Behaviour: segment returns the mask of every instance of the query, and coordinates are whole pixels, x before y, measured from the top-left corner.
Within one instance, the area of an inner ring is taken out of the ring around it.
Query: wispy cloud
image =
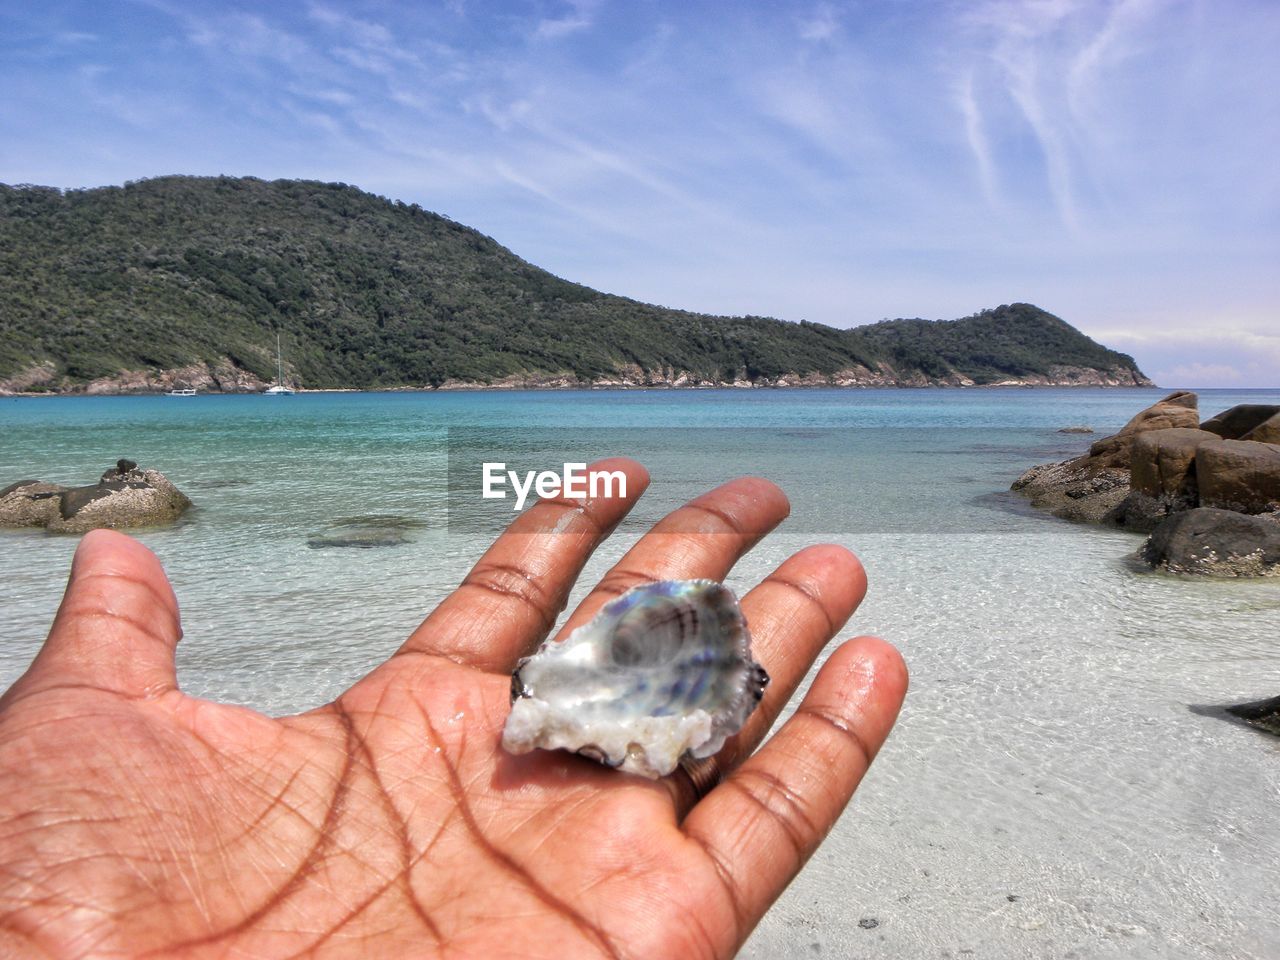
[[[569,11],[560,17],[546,18],[539,20],[535,29],[535,36],[545,39],[556,39],[586,30],[593,26],[599,5],[599,0],[568,0]]]
[[[798,33],[801,39],[812,42],[828,41],[835,37],[840,28],[840,19],[834,7],[828,3],[821,3],[809,15],[802,18],[798,25]]]
[[[1092,332],[1110,345],[1143,358],[1147,374],[1162,385],[1190,387],[1219,387],[1261,385],[1280,386],[1280,332],[1273,332],[1267,320],[1260,318],[1252,323],[1220,315],[1211,317],[1200,327],[1167,327],[1161,330],[1139,330],[1111,328]]]
[[[975,80],[973,71],[964,74],[956,84],[956,100],[963,118],[965,137],[973,157],[984,197],[993,210],[1001,206],[1001,200],[997,173],[990,144],[984,126],[982,111],[977,99],[974,88]]]
[[[271,24],[260,15],[234,12],[214,17],[190,16],[185,18],[188,39],[196,46],[246,59],[279,61],[288,65],[308,62],[314,53],[312,46],[299,35]]]

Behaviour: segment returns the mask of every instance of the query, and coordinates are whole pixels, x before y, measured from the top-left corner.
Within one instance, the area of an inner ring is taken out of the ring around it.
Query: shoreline
[[[944,375],[928,375],[919,370],[900,370],[885,361],[873,368],[861,365],[824,372],[812,370],[803,374],[792,370],[772,375],[748,376],[745,368],[731,376],[702,376],[680,368],[645,369],[635,364],[620,364],[614,371],[589,378],[567,371],[524,371],[484,380],[450,376],[435,384],[400,384],[367,388],[363,392],[510,391],[529,390],[742,390],[812,388],[1140,387],[1155,386],[1143,373],[1127,366],[1091,367],[1052,363],[1041,372],[1005,376],[982,383],[954,369]],[[211,394],[259,394],[273,384],[227,360],[213,366],[204,361],[179,368],[119,370],[115,374],[78,382],[59,375],[50,361],[0,379],[0,396],[29,395],[166,395],[176,389],[193,389]],[[362,392],[358,387],[295,388],[295,392]],[[299,382],[296,369],[280,382]]]
[[[1002,381],[988,384],[920,383],[750,383],[682,384],[656,383],[644,384],[620,383],[550,384],[533,382],[509,384],[448,384],[436,386],[293,388],[293,394],[389,393],[493,393],[530,392],[681,391],[699,392],[776,390],[781,391],[844,390],[997,390],[1002,391],[1056,389],[1163,389],[1162,385],[1151,383],[1084,383],[1076,381],[1049,382]],[[72,390],[0,391],[0,399],[19,399],[81,397],[105,398],[116,397],[165,397],[170,395],[167,390]],[[263,390],[200,390],[195,396],[263,396]]]
[[[701,386],[639,385],[598,385],[564,386],[529,385],[421,387],[393,387],[293,388],[293,395],[367,393],[385,394],[406,393],[490,393],[545,392],[585,393],[615,391],[630,392],[646,392],[783,391],[847,390],[962,391],[985,390],[1006,391],[1056,389],[1097,389],[1118,390],[1141,389],[1166,389],[1157,384],[1018,383],[959,385],[945,384],[875,384],[842,385],[826,384],[756,385],[737,387],[730,385]],[[63,391],[20,392],[0,391],[0,399],[169,397],[168,391],[135,391],[107,392]],[[198,391],[196,397],[243,397],[264,396],[263,391]],[[1241,389],[1269,389],[1262,387]]]

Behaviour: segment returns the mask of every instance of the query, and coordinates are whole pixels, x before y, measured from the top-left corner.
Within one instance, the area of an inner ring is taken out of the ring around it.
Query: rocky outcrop
[[[1046,374],[1037,374],[1010,378],[985,385],[990,386],[1066,386],[1119,387],[1151,387],[1156,385],[1139,371],[1119,366],[1106,369],[1064,365],[1052,365]]]
[[[1031,467],[1011,487],[1028,497],[1033,505],[1064,519],[1083,522],[1101,522],[1115,516],[1130,491],[1130,468],[1132,445],[1144,433],[1161,430],[1195,428],[1199,423],[1196,394],[1177,390],[1133,417],[1117,434],[1095,441],[1086,455],[1062,462]]]
[[[1138,555],[1150,564],[1175,572],[1230,576],[1275,574],[1280,551],[1280,445],[1256,438],[1280,437],[1280,406],[1240,405],[1198,424],[1196,394],[1180,391],[1164,398],[1131,419],[1119,433],[1094,442],[1087,454],[1071,460],[1029,468],[1013,485],[1037,506],[1065,519],[1108,524],[1152,535]]]
[[[434,387],[424,385],[393,388],[407,390],[527,390],[665,388],[678,389],[831,387],[852,388],[927,387],[976,387],[975,380],[956,372],[941,376],[928,376],[918,371],[903,371],[886,361],[877,361],[874,368],[859,364],[829,373],[789,371],[776,376],[749,376],[744,368],[731,378],[709,379],[679,368],[645,369],[636,364],[621,364],[613,373],[585,380],[569,370],[548,372],[535,370],[486,381],[450,378]],[[195,389],[202,393],[231,393],[260,392],[270,384],[224,357],[213,365],[203,361],[179,368],[160,370],[126,370],[82,384],[57,376],[53,363],[35,366],[0,381],[0,394],[39,393],[85,393],[95,395],[166,393],[174,389]],[[1130,387],[1152,385],[1140,372],[1121,367],[1103,371],[1084,367],[1054,366],[1048,373],[1013,377],[983,386],[1003,387],[1078,386]],[[296,382],[296,378],[286,368],[286,381]]]
[[[1117,508],[1104,518],[1107,522],[1139,532],[1149,532],[1169,514],[1195,507],[1199,503],[1196,470],[1196,452],[1203,443],[1220,439],[1215,434],[1191,428],[1169,428],[1144,432],[1135,437],[1131,446],[1130,491]]]
[[[20,481],[0,491],[0,527],[42,527],[51,532],[64,533],[81,533],[98,528],[125,528],[162,525],[173,522],[192,504],[163,474],[155,470],[140,470],[132,460],[120,460],[115,468],[106,471],[97,483],[79,487],[70,487],[33,480]]]
[[[178,368],[156,371],[123,371],[111,377],[93,380],[84,387],[84,392],[93,395],[109,395],[143,393],[166,393],[174,389],[195,389],[201,392],[217,392],[228,393],[261,392],[268,384],[254,374],[239,367],[226,357],[211,365],[204,361]]]
[[[47,362],[24,369],[6,378],[0,378],[0,394],[41,393],[65,393],[99,395],[143,394],[166,393],[175,389],[195,389],[201,392],[240,393],[260,392],[268,386],[267,382],[224,357],[212,364],[203,361],[178,368],[159,370],[123,370],[111,376],[94,379],[86,383],[78,383],[65,376],[59,376],[54,365]]]
[[[1075,460],[1032,467],[1014,482],[1012,489],[1025,495],[1034,506],[1062,519],[1078,522],[1100,523],[1123,502],[1129,491],[1128,471],[1094,464],[1086,456]]]
[[[1193,504],[1197,493],[1195,462],[1196,452],[1205,441],[1220,442],[1216,434],[1193,428],[1167,428],[1143,433],[1135,437],[1131,446],[1131,486],[1133,490],[1154,497],[1167,497]]]
[[[56,366],[51,362],[47,361],[20,369],[6,377],[0,377],[0,395],[9,395],[30,392],[44,392],[54,388],[56,379]]]
[[[1090,448],[1089,456],[1097,465],[1127,469],[1130,464],[1131,447],[1134,439],[1138,434],[1149,431],[1176,428],[1198,428],[1199,424],[1197,394],[1187,391],[1175,391],[1136,415],[1116,434],[1096,441]]]
[[[1170,572],[1228,577],[1280,575],[1280,521],[1269,516],[1252,516],[1210,507],[1200,507],[1174,514],[1158,526],[1141,549],[1140,555],[1147,563]]]

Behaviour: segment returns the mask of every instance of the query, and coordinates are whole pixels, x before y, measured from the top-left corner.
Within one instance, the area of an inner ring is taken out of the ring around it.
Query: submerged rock
[[[307,540],[307,546],[314,549],[335,548],[367,548],[397,546],[408,542],[402,531],[386,528],[353,528],[345,531],[312,534]]]
[[[336,548],[368,548],[396,546],[409,542],[406,531],[422,526],[422,522],[412,518],[393,515],[371,515],[373,516],[344,518],[334,521],[324,530],[314,533],[308,537],[307,545],[313,549]]]
[[[1175,573],[1228,577],[1280,575],[1280,520],[1265,516],[1252,516],[1220,509],[1201,507],[1173,515],[1158,525],[1139,552],[1139,556],[1150,565]]]

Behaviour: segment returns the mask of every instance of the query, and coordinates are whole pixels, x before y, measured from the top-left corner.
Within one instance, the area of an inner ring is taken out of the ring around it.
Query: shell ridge
[[[744,722],[761,698],[768,677],[763,667],[751,658],[749,630],[734,592],[717,581],[699,580],[644,583],[605,605],[591,621],[576,628],[563,642],[545,641],[533,655],[520,662],[512,677],[512,709],[502,735],[503,747],[516,754],[539,748],[573,751],[602,763],[653,778],[672,772],[681,756],[710,757]]]

